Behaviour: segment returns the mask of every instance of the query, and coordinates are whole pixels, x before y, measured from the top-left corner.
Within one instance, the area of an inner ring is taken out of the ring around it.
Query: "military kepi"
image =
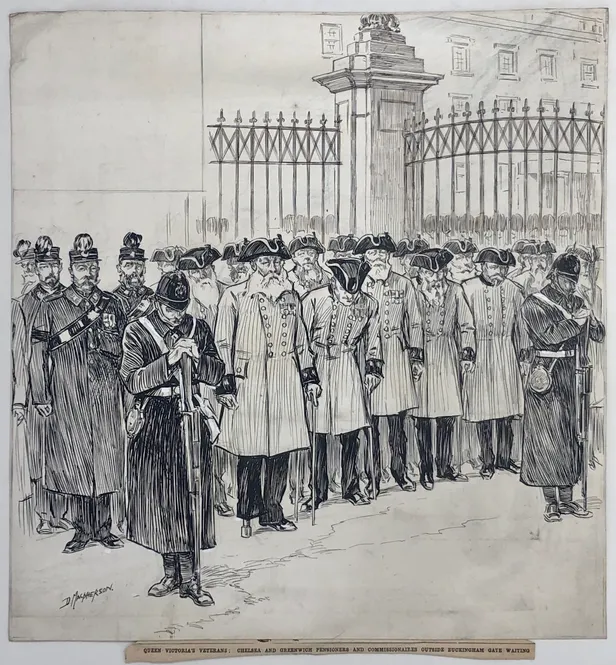
[[[352,257],[346,258],[334,258],[325,263],[331,270],[336,280],[347,293],[354,294],[359,292],[371,268],[368,263],[358,258]]]
[[[99,261],[98,250],[94,246],[92,237],[88,234],[78,234],[74,240],[73,249],[69,251],[70,265],[81,263],[95,261]]]
[[[396,244],[389,234],[386,232],[378,235],[368,234],[364,235],[359,241],[353,253],[357,255],[362,255],[371,250],[384,250],[391,253],[396,252]]]
[[[474,261],[476,263],[492,263],[501,266],[505,266],[512,267],[516,265],[515,257],[511,251],[507,249],[500,249],[489,247],[490,248],[485,248],[479,251]]]
[[[208,266],[212,265],[217,260],[221,258],[221,253],[215,248],[208,244],[201,247],[190,249],[180,257],[178,265],[178,270],[202,270]]]
[[[31,241],[21,239],[17,244],[16,248],[13,252],[13,256],[17,259],[17,263],[19,264],[30,261],[33,261],[35,258],[34,250],[31,246]]]
[[[249,242],[242,248],[238,261],[243,262],[248,262],[253,261],[260,257],[267,256],[273,256],[278,257],[282,260],[288,260],[292,258],[289,251],[283,241],[282,237],[279,233],[275,238],[271,239],[263,238],[254,239]]]
[[[53,245],[53,242],[49,236],[44,235],[39,237],[35,243],[34,252],[35,263],[56,262],[60,260],[60,248]]]
[[[188,307],[190,300],[190,290],[188,280],[184,274],[180,272],[172,272],[163,274],[158,284],[155,296],[157,300],[176,310],[182,310]]]
[[[145,251],[140,246],[143,236],[134,232],[128,232],[123,239],[123,245],[119,251],[119,261],[141,261],[145,262]]]

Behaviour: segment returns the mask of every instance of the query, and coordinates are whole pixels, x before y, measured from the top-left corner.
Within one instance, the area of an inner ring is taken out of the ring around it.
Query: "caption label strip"
[[[213,640],[212,641],[176,642],[146,642],[135,643],[127,647],[124,658],[127,663],[166,663],[248,656],[293,655],[402,654],[415,654],[463,658],[481,660],[535,660],[535,643],[528,641],[428,641],[387,642],[383,641],[367,642],[348,642],[344,641],[326,642],[291,640],[274,641],[266,640],[232,642]]]

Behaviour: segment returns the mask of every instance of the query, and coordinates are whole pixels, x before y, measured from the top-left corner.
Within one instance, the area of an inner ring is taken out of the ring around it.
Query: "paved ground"
[[[311,527],[309,515],[302,515],[297,533],[258,532],[249,540],[240,539],[240,521],[234,518],[217,519],[218,548],[203,555],[205,581],[217,604],[205,611],[176,596],[156,600],[147,596],[147,588],[162,575],[158,555],[129,543],[122,550],[108,551],[96,545],[75,556],[60,554],[68,534],[12,539],[13,573],[12,634],[16,637],[28,635],[35,621],[39,639],[95,639],[122,640],[164,638],[349,638],[364,637],[419,638],[591,637],[603,634],[605,521],[601,501],[595,497],[590,502],[596,516],[590,520],[565,519],[559,524],[546,524],[542,518],[543,503],[539,492],[521,485],[517,477],[501,473],[488,482],[474,475],[466,484],[438,483],[433,492],[406,493],[389,488],[371,506],[357,507],[335,500],[317,511],[317,526]],[[98,596],[61,607],[76,593],[108,588]],[[590,476],[590,494],[599,495],[600,473]]]

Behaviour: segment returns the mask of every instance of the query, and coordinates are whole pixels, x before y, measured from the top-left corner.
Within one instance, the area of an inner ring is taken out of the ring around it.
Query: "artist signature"
[[[113,591],[113,584],[92,590],[83,592],[75,591],[71,596],[63,598],[60,609],[71,606],[69,607],[74,610],[77,604],[85,601],[89,599],[91,603],[98,597]]]

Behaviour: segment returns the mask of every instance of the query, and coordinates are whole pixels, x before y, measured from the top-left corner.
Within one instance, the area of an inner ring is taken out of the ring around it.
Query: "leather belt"
[[[148,393],[148,396],[153,397],[166,397],[168,398],[176,396],[180,396],[180,390],[179,386],[170,386],[158,388]],[[196,394],[198,391],[195,386],[192,394]]]
[[[567,358],[575,356],[575,350],[567,350],[553,351],[545,350],[543,351],[536,351],[536,357],[549,358]]]

